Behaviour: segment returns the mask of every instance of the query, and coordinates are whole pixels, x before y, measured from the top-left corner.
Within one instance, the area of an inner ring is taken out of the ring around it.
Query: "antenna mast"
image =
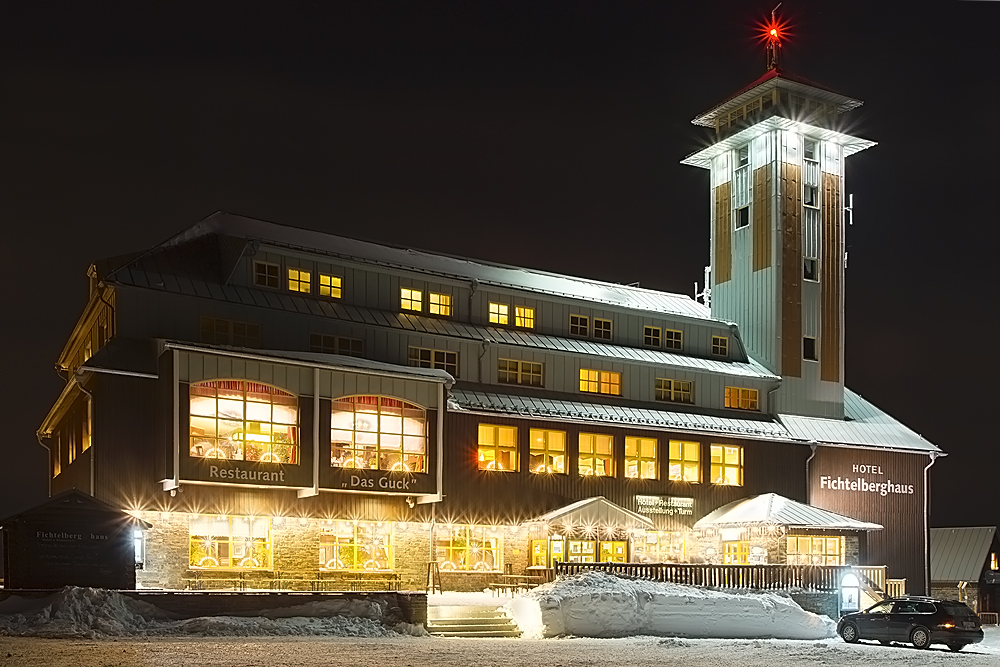
[[[782,3],[780,1],[771,12],[771,21],[765,26],[766,32],[766,42],[765,51],[768,71],[778,69],[780,48],[781,28],[782,27],[776,17],[776,12]]]

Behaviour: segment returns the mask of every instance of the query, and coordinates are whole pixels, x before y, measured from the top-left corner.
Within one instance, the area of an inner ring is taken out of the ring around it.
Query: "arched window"
[[[333,401],[331,415],[331,467],[360,468],[412,472],[425,472],[427,444],[426,427],[426,412],[418,406],[397,399],[380,396],[351,396]]]
[[[241,380],[217,380],[192,384],[190,388],[190,453],[191,457],[252,461],[267,463],[298,464],[299,460],[297,418],[298,414],[296,396],[264,384]]]

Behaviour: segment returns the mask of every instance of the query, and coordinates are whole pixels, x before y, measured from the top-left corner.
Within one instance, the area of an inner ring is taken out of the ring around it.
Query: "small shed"
[[[930,553],[931,585],[933,594],[966,602],[978,612],[1000,613],[1000,536],[995,526],[930,528]]]
[[[135,531],[149,529],[151,525],[118,508],[113,507],[78,490],[74,489],[53,497],[42,504],[0,521],[3,534],[4,587],[8,589],[57,589],[66,585],[114,589],[134,589],[136,585]]]

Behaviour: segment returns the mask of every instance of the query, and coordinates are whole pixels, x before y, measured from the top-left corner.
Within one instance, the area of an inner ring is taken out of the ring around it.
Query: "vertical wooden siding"
[[[772,262],[771,207],[771,197],[772,175],[770,164],[754,169],[753,176],[753,231],[752,264],[753,271],[759,271],[770,267]]]
[[[837,175],[823,172],[822,177],[822,248],[820,361],[822,381],[840,382],[841,354],[841,317],[843,257],[840,194],[840,179]]]
[[[713,277],[715,285],[730,281],[732,274],[732,217],[731,182],[727,182],[716,187],[714,195],[715,201],[714,253],[715,259]]]
[[[781,189],[782,279],[782,316],[781,330],[782,334],[781,373],[786,376],[801,377],[802,351],[802,281],[801,184],[801,168],[797,165],[782,162],[781,171]]]

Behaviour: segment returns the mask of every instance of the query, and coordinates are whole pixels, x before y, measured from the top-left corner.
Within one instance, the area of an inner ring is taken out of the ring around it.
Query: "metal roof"
[[[253,240],[270,245],[338,258],[345,261],[391,267],[469,282],[476,280],[479,284],[523,290],[607,304],[630,309],[676,315],[701,320],[712,320],[709,308],[688,296],[476,260],[372,243],[305,229],[301,229],[221,212],[217,212],[159,246],[169,248],[214,234]]]
[[[778,419],[794,439],[822,443],[865,446],[873,448],[909,450],[925,453],[943,454],[939,448],[846,387],[844,393],[845,420],[841,420],[784,414],[779,414]]]
[[[528,522],[542,522],[569,526],[600,527],[611,526],[628,529],[654,529],[654,524],[650,519],[620,506],[601,496],[581,500],[544,514]]]
[[[712,527],[744,526],[761,524],[780,525],[788,528],[866,531],[882,530],[882,525],[861,521],[789,499],[774,493],[769,493],[735,501],[725,505],[708,514],[693,525],[696,530]]]
[[[560,400],[520,395],[512,395],[452,388],[449,410],[480,411],[562,421],[628,425],[650,428],[665,429],[696,433],[722,433],[769,440],[789,440],[788,434],[781,425],[765,418],[759,420],[743,419],[613,405]]]
[[[980,527],[930,528],[930,572],[932,581],[941,582],[979,581],[996,534],[996,526]]]

